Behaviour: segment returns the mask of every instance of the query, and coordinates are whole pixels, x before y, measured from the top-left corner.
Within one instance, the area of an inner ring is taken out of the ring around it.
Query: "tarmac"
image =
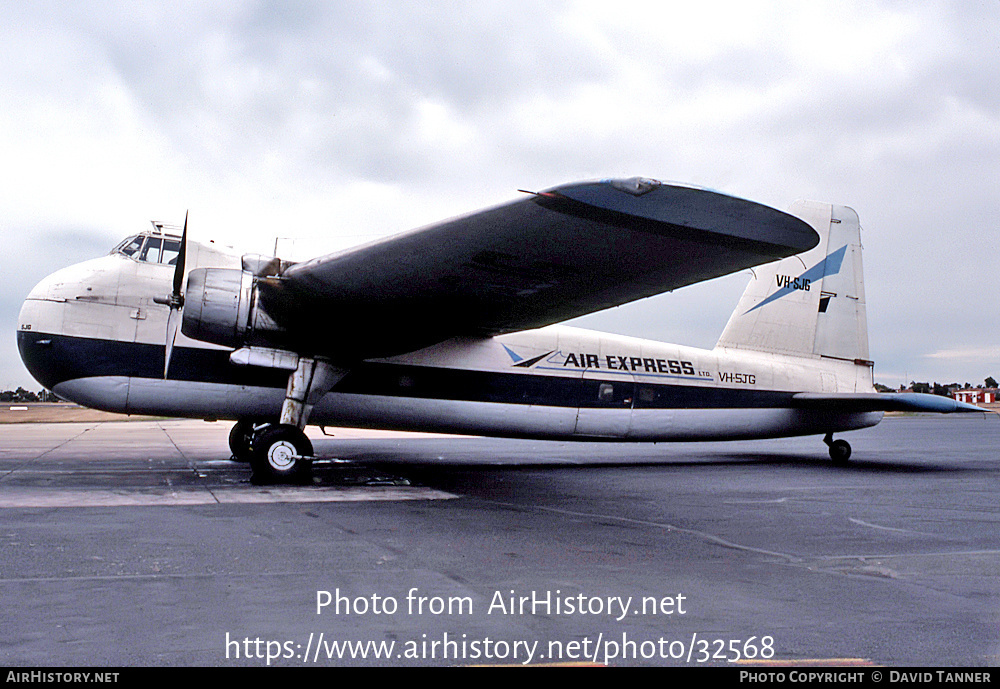
[[[318,465],[308,486],[252,486],[247,467],[227,460],[229,424],[166,420],[4,424],[0,430],[0,664],[9,666],[520,665],[562,664],[774,667],[795,665],[992,666],[1000,661],[1000,419],[993,415],[917,416],[888,417],[878,427],[843,435],[855,448],[850,466],[834,467],[819,437],[733,443],[636,444],[523,441],[333,429],[308,429],[318,455],[341,462]]]

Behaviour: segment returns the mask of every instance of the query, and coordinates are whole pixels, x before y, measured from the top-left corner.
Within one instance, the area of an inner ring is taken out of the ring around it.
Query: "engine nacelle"
[[[185,293],[181,331],[189,338],[240,349],[244,345],[270,342],[283,331],[257,304],[256,277],[250,272],[237,269],[211,268],[200,268],[189,271]]]

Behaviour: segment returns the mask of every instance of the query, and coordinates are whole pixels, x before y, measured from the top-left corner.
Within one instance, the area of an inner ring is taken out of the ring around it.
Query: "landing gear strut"
[[[279,423],[260,426],[253,430],[249,459],[253,472],[252,481],[259,484],[302,480],[309,476],[313,454],[313,446],[303,430],[314,405],[346,374],[346,370],[336,369],[326,360],[300,357],[295,370],[290,373],[284,401],[282,407]]]
[[[827,433],[823,440],[828,445],[830,457],[835,465],[842,466],[847,464],[852,453],[852,449],[849,443],[843,439],[833,440],[832,433]]]

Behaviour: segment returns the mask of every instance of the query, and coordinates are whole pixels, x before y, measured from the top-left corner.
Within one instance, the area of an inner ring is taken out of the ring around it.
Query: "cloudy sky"
[[[581,179],[640,175],[699,184],[785,209],[797,197],[850,205],[862,218],[871,349],[878,381],[892,385],[911,380],[981,383],[987,374],[1000,379],[1000,4],[997,0],[821,2],[378,2],[58,2],[4,2],[0,52],[0,387],[37,387],[18,361],[14,336],[19,305],[34,284],[52,270],[103,253],[154,218],[179,223],[190,208],[192,238],[222,241],[248,251],[269,252],[276,241],[293,259],[323,253],[515,198],[518,188],[539,189]],[[747,282],[736,275],[584,318],[580,326],[711,348]]]

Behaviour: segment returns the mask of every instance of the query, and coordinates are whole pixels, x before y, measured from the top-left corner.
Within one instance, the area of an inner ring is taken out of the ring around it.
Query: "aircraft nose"
[[[108,312],[103,307],[92,313],[88,303],[114,303],[117,297],[117,275],[107,269],[106,257],[73,265],[54,272],[42,280],[30,291],[21,308],[17,328],[17,341],[20,356],[29,373],[46,388],[52,389],[57,384],[80,373],[68,363],[77,359],[66,355],[67,336],[89,334],[78,331],[82,328],[90,328],[96,333],[107,327]]]
[[[43,300],[64,303],[68,301],[86,301],[92,298],[100,297],[113,300],[117,295],[117,278],[116,271],[109,270],[108,257],[102,257],[69,266],[56,271],[42,280],[31,290],[26,301]]]
[[[58,380],[52,376],[52,362],[50,356],[52,345],[52,334],[45,332],[45,326],[63,320],[54,312],[59,310],[58,305],[43,298],[49,287],[43,282],[33,289],[23,304],[19,313],[16,337],[20,357],[25,367],[34,379],[50,390]]]
[[[20,356],[24,365],[33,378],[50,390],[62,378],[57,372],[59,368],[53,341],[63,330],[65,298],[59,296],[60,287],[65,285],[65,271],[58,271],[40,281],[29,293],[21,307],[18,318],[17,333],[17,343]]]

